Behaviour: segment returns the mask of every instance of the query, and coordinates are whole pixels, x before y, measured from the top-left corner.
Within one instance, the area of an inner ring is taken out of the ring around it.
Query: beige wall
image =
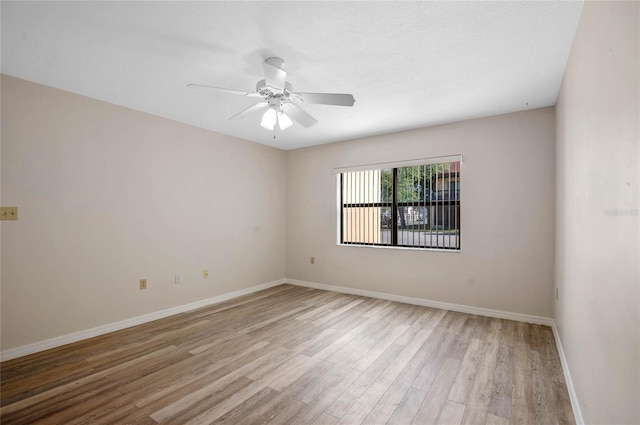
[[[640,424],[640,339],[639,332],[640,320],[639,181],[639,105],[640,91],[638,2],[586,2],[584,8],[557,106],[557,242],[556,279],[560,296],[555,306],[555,317],[583,416],[587,424]]]
[[[2,76],[2,204],[19,206],[19,222],[2,222],[2,346],[4,350],[196,301],[285,277],[284,241],[285,223],[285,152],[17,79]],[[138,279],[148,277],[148,290],[138,290]],[[182,272],[184,284],[173,284],[173,274]],[[210,278],[202,281],[201,271],[208,267]]]
[[[291,151],[287,151],[287,278],[307,281],[548,317],[552,315],[554,236],[554,108],[530,111],[420,129]],[[463,153],[461,184],[462,251],[458,253],[343,246],[336,246],[336,184],[332,168]],[[309,256],[315,256],[315,265],[310,264]]]

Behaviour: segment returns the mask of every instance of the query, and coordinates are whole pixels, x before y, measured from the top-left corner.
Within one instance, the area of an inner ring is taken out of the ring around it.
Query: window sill
[[[456,250],[452,249],[432,248],[413,247],[395,246],[371,245],[344,244],[340,243],[336,243],[337,246],[344,247],[365,248],[386,249],[399,250],[418,251],[437,252],[460,253],[461,249]]]

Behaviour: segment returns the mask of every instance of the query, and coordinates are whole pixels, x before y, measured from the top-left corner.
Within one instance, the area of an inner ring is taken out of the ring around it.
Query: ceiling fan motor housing
[[[272,87],[267,84],[265,79],[259,80],[256,85],[256,92],[262,96],[268,99],[274,98],[278,98],[282,100],[287,100],[292,90],[292,85],[286,81],[285,84],[284,90],[280,91],[280,90]]]

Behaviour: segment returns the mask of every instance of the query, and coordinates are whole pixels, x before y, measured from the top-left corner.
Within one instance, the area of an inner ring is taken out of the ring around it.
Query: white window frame
[[[341,246],[461,252],[460,190],[462,175],[462,154],[444,156],[340,167],[333,169],[336,179],[336,243]],[[429,190],[422,186],[422,191],[428,190],[428,196],[423,192],[421,201],[398,201],[398,173],[407,172],[404,167],[427,166],[446,163],[460,163],[456,171],[442,172],[442,183],[436,178],[433,182],[429,180]],[[369,194],[381,191],[374,186],[381,183],[376,171],[381,173],[391,168],[393,175],[393,202]],[[382,212],[390,209],[389,218],[389,232],[384,232]],[[456,183],[453,195],[449,189],[452,177]],[[344,211],[351,211],[348,219],[350,224],[345,224]],[[407,216],[414,220],[410,230],[404,230],[409,222]],[[431,216],[436,223],[440,220],[441,224],[434,229]],[[345,199],[353,199],[351,205],[344,203]],[[350,236],[342,235],[349,227]],[[438,189],[439,185],[446,184],[447,188]],[[352,230],[355,226],[359,226],[360,232]],[[343,178],[348,179],[343,186],[341,182]],[[399,227],[399,219],[405,227]],[[400,218],[399,211],[405,211]],[[346,192],[348,186],[353,188]],[[427,233],[427,220],[429,228]]]

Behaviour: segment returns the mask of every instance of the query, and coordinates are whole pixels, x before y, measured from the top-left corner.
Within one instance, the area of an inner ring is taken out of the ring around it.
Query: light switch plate
[[[0,220],[18,220],[18,208],[16,207],[0,207]]]

